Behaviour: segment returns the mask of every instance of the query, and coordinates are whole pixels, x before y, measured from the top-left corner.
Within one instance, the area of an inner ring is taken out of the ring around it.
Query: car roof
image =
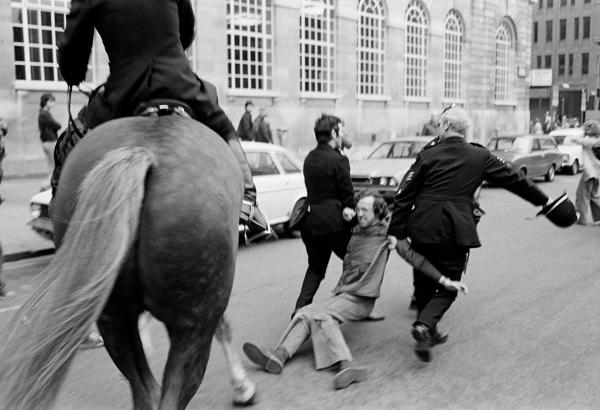
[[[563,136],[583,136],[584,134],[583,128],[579,127],[580,128],[568,128],[558,129],[554,130],[549,133],[549,136],[554,136],[558,135]]]
[[[490,140],[497,139],[514,139],[520,137],[520,138],[535,139],[542,139],[551,138],[551,136],[543,134],[533,134],[535,135],[529,134],[522,134],[520,135],[503,135],[492,137],[491,136]]]
[[[407,137],[401,137],[396,139],[385,141],[384,141],[379,145],[387,144],[391,144],[401,142],[424,142],[426,143],[432,140],[436,136],[409,136]]]
[[[260,151],[262,152],[267,151],[272,152],[270,151],[288,152],[287,149],[278,145],[267,143],[258,142],[250,141],[240,141],[244,151]]]

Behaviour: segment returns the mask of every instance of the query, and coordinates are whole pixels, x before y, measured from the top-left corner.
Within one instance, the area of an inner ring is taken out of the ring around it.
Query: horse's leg
[[[196,326],[192,328],[181,327],[177,328],[167,326],[171,344],[163,376],[162,395],[159,410],[183,410],[197,391],[204,376],[209,357],[214,329],[214,324],[212,329],[208,329],[208,326]]]
[[[234,393],[233,404],[243,406],[251,404],[256,400],[256,387],[254,383],[248,376],[237,352],[232,345],[232,329],[229,321],[225,313],[221,318],[216,328],[215,336],[222,348],[229,366]]]
[[[160,388],[151,371],[147,362],[138,330],[138,314],[119,314],[115,315],[103,313],[98,321],[98,326],[104,341],[107,350],[113,361],[130,383],[133,397],[134,409],[157,409],[160,398]]]
[[[120,274],[104,309],[98,320],[98,327],[103,337],[106,348],[115,364],[130,383],[135,409],[157,409],[160,398],[160,387],[149,368],[140,336],[138,324],[139,316],[144,310],[137,273],[137,267],[134,258],[129,258]]]

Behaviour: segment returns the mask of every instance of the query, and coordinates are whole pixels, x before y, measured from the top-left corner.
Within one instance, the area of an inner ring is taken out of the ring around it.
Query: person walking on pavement
[[[256,142],[260,142],[273,144],[272,132],[270,126],[270,118],[264,109],[261,109],[259,116],[255,119],[253,131],[254,135],[254,139]]]
[[[583,171],[576,192],[576,206],[579,216],[577,223],[581,225],[586,225],[589,221],[594,222],[600,221],[600,160],[593,154],[592,147],[600,141],[600,123],[593,120],[585,122],[583,128],[585,136],[572,140],[576,143],[582,145],[582,159]]]
[[[380,295],[380,290],[390,249],[387,237],[389,214],[387,203],[379,194],[373,191],[367,191],[360,198],[356,207],[357,226],[353,228],[347,251],[343,261],[343,271],[331,297],[321,302],[312,303],[301,308],[295,315],[277,345],[274,349],[265,349],[250,343],[244,343],[243,349],[248,358],[267,372],[277,374],[281,373],[285,364],[310,336],[312,340],[316,369],[322,369],[336,365],[337,373],[334,379],[334,389],[347,388],[350,384],[366,380],[367,373],[365,368],[353,365],[353,357],[340,329],[340,324],[346,321],[356,321],[368,318],[372,311],[376,300]],[[411,249],[410,245],[406,240],[398,242],[396,248],[401,256],[409,263],[420,268],[423,273],[433,280],[443,283],[450,290],[460,290],[466,293],[467,289],[463,283],[455,282],[443,277],[432,264]],[[444,335],[435,335],[437,344],[445,342]]]
[[[96,29],[100,35],[110,60],[110,73],[106,83],[92,94],[86,112],[86,122],[89,129],[112,119],[133,115],[142,104],[154,99],[177,99],[188,106],[187,113],[213,130],[228,143],[242,171],[244,183],[244,198],[242,206],[242,223],[256,226],[270,232],[270,226],[258,208],[256,201],[256,189],[248,163],[233,125],[218,104],[216,89],[212,84],[197,77],[191,67],[185,52],[194,39],[195,18],[190,0],[169,1],[157,0],[72,0],[64,34],[59,40],[58,61],[62,76],[69,85],[77,85],[84,81]]]
[[[53,117],[50,111],[55,106],[55,97],[50,93],[43,93],[40,99],[40,110],[38,116],[38,125],[43,149],[48,167],[49,172],[48,185],[50,182],[55,165],[54,156],[54,151],[57,139],[58,139],[58,130],[62,127]],[[47,186],[42,187],[47,189]]]
[[[430,120],[424,124],[424,125],[421,132],[421,136],[438,136],[437,115],[434,111],[431,114]]]
[[[344,135],[344,126],[341,119],[331,115],[323,114],[315,123],[314,131],[318,146],[308,154],[304,162],[303,170],[307,194],[308,211],[301,227],[301,237],[306,248],[308,259],[308,265],[294,312],[311,303],[316,292],[325,275],[329,260],[333,251],[340,259],[344,257],[351,234],[349,222],[353,217],[354,195],[348,158],[338,152]]]
[[[537,206],[549,205],[550,199],[527,178],[522,176],[482,146],[465,142],[464,138],[469,126],[469,119],[465,111],[458,107],[450,107],[441,114],[440,133],[437,144],[431,144],[419,154],[407,177],[405,186],[395,197],[392,219],[389,228],[389,239],[392,244],[399,239],[410,238],[414,250],[422,255],[450,280],[459,281],[466,266],[469,249],[481,246],[477,234],[473,198],[475,192],[484,180],[499,185]],[[420,275],[415,282],[415,293],[418,315],[412,329],[412,335],[416,342],[415,352],[422,361],[430,361],[434,335],[437,331],[437,325],[456,298],[457,292],[446,288]]]
[[[245,111],[240,120],[237,131],[238,136],[241,140],[246,141],[253,141],[255,138],[253,130],[254,122],[253,124],[252,113],[254,106],[253,102],[251,100],[247,100],[244,106]]]

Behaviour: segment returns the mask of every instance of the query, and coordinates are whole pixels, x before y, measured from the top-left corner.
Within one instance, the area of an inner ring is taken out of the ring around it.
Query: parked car
[[[582,146],[573,142],[573,139],[583,137],[584,133],[583,128],[565,128],[563,129],[557,129],[549,133],[549,136],[553,138],[557,144],[558,150],[564,154],[570,155],[568,161],[563,165],[562,170],[574,175],[581,171],[582,171]]]
[[[242,146],[246,154],[254,179],[257,189],[257,199],[261,209],[272,225],[281,225],[286,229],[293,208],[296,202],[306,194],[301,162],[288,150],[278,145],[253,142],[242,142]],[[48,212],[48,205],[52,196],[50,189],[32,196],[30,204],[32,220],[28,223],[33,230],[45,238],[52,240],[53,236],[53,227]]]
[[[351,176],[355,192],[358,193],[368,189],[375,189],[385,198],[388,203],[392,203],[403,177],[415,160],[416,156],[422,149],[433,138],[423,137],[404,137],[396,140],[388,141],[379,144],[365,159],[351,162]]]
[[[516,169],[520,174],[528,176],[532,178],[539,177],[543,177],[548,182],[554,179],[556,171],[560,169],[568,160],[569,156],[558,151],[557,145],[553,138],[545,135],[520,135],[516,136],[503,136],[491,138],[486,147],[495,155],[502,159]]]

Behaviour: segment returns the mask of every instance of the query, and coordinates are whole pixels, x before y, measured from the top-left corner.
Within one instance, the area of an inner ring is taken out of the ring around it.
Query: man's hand
[[[352,220],[355,216],[356,214],[354,210],[351,208],[347,207],[343,209],[343,219],[348,222]]]
[[[388,235],[387,240],[388,238],[388,248],[389,250],[393,250],[396,248],[398,241],[398,240],[395,236],[391,235]]]
[[[450,279],[444,276],[442,276],[439,281],[439,283],[443,285],[446,289],[452,291],[463,292],[465,295],[468,294],[468,289],[467,285],[461,282],[457,281],[450,280]]]

